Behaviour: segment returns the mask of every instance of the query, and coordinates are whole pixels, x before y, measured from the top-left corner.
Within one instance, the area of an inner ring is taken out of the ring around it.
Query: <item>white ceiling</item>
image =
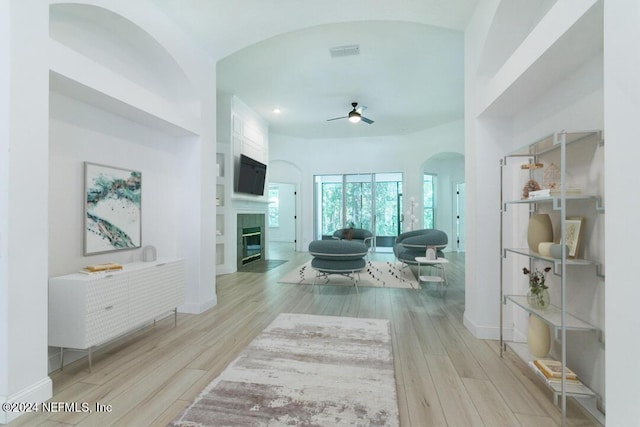
[[[336,138],[393,135],[410,133],[463,118],[463,31],[477,0],[405,0],[401,2],[382,0],[328,0],[321,2],[301,0],[154,0],[217,61],[218,90],[235,94],[267,120],[273,132],[307,138]],[[363,115],[374,120],[374,124],[351,124],[347,120],[325,121],[330,118],[345,116],[354,101],[368,107]],[[360,45],[360,55],[331,59],[329,48],[355,44]],[[283,110],[280,115],[272,114],[274,107]]]

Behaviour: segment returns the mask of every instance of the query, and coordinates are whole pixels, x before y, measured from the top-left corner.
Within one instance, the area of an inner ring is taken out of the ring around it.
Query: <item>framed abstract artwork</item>
[[[141,247],[141,173],[136,171],[85,162],[84,167],[84,255],[88,255],[139,248]]]
[[[568,217],[565,222],[565,243],[568,247],[568,251],[567,256],[572,259],[578,258],[581,240],[584,229],[585,217]]]

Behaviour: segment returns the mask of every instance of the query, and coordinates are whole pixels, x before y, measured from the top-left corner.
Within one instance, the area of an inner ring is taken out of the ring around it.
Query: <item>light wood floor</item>
[[[247,344],[281,312],[288,312],[391,319],[399,411],[402,426],[560,426],[561,417],[548,391],[516,356],[510,353],[500,359],[498,342],[475,339],[462,324],[464,305],[464,256],[453,253],[446,255],[452,263],[447,270],[450,285],[444,296],[430,283],[420,290],[377,288],[361,288],[358,296],[353,288],[320,286],[312,293],[309,287],[277,283],[280,276],[308,259],[306,253],[272,254],[272,260],[288,256],[289,262],[265,273],[237,273],[217,277],[218,306],[200,315],[179,315],[178,325],[175,329],[170,317],[94,352],[93,372],[89,373],[86,357],[51,375],[54,387],[53,402],[88,402],[93,410],[96,402],[112,406],[111,412],[89,414],[72,412],[27,414],[12,422],[9,426],[109,426],[164,426],[180,413],[241,351]],[[568,425],[599,425],[570,401],[568,413]],[[390,259],[390,255],[375,255],[379,258]]]

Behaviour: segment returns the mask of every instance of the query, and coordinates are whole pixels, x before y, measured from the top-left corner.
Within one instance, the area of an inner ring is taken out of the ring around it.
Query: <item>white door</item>
[[[295,249],[296,233],[296,189],[295,184],[279,183],[269,183],[269,216],[268,220],[269,236],[269,242],[280,243],[291,243],[291,249]]]
[[[457,249],[460,253],[465,251],[465,213],[464,209],[465,203],[465,184],[461,183],[456,185],[456,220],[457,242]]]

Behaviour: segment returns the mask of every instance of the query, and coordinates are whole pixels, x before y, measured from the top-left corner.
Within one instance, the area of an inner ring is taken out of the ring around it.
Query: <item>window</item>
[[[270,184],[268,188],[268,198],[269,202],[268,209],[268,226],[272,228],[275,227],[279,227],[279,217],[280,213],[279,198],[279,189],[277,185]]]
[[[424,208],[423,215],[423,223],[425,229],[435,228],[435,182],[436,176],[432,174],[425,173],[423,181],[423,204]]]
[[[315,188],[315,227],[317,239],[326,238],[332,235],[335,230],[350,226],[370,230],[376,237],[373,244],[377,247],[392,247],[396,237],[400,231],[402,180],[402,173],[368,173],[366,174],[320,175],[314,176]]]

